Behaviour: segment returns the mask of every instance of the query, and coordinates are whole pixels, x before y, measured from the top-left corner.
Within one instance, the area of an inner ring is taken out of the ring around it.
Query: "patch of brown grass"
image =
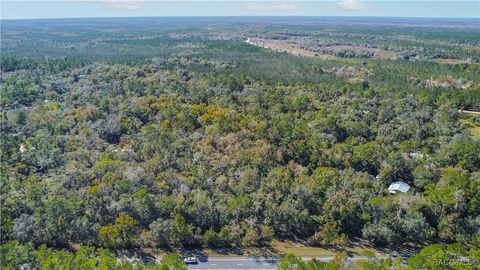
[[[441,64],[449,64],[453,65],[458,64],[463,64],[468,63],[467,61],[459,59],[451,59],[441,58],[437,58],[430,61]]]

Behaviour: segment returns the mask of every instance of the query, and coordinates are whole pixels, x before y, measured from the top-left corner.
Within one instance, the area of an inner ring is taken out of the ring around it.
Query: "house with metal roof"
[[[398,192],[406,193],[410,188],[410,186],[406,183],[402,181],[399,181],[391,183],[388,189],[391,194],[394,194]]]

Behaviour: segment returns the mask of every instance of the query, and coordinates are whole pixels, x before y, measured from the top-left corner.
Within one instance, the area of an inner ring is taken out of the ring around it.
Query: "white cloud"
[[[255,3],[246,3],[245,5],[246,9],[252,12],[276,11],[292,11],[297,9],[298,8],[296,5],[287,3],[271,3],[267,4],[267,3],[263,4]]]
[[[112,9],[131,10],[135,10],[139,8],[145,1],[143,0],[102,0],[103,4],[106,9]]]
[[[368,5],[358,0],[338,0],[336,7],[337,8],[341,10],[350,11],[363,9],[368,7]]]

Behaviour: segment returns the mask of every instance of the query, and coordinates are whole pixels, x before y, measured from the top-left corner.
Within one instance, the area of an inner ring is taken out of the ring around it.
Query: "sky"
[[[480,18],[480,0],[455,1],[439,0],[414,1],[410,0],[399,1],[391,0],[320,0],[302,1],[288,0],[282,1],[262,0],[258,1],[238,0],[211,1],[193,0],[187,1],[183,0],[52,0],[48,1],[40,0],[0,0],[0,18],[5,19],[27,19],[60,18],[109,17],[177,16],[371,16],[394,17],[425,17],[448,18]]]

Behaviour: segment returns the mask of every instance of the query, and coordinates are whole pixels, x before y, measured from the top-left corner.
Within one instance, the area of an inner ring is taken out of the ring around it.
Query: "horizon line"
[[[472,20],[476,20],[480,22],[480,17],[433,17],[427,16],[423,17],[407,16],[377,16],[373,15],[369,16],[363,15],[348,16],[322,15],[211,15],[207,16],[203,15],[161,15],[159,16],[106,16],[84,17],[55,17],[33,18],[9,18],[5,19],[0,17],[0,21],[20,21],[43,20],[51,20],[88,19],[122,19],[153,18],[261,18],[265,17],[270,18],[287,18],[291,17],[300,18],[382,18],[389,19],[387,18],[396,19],[443,19]]]

